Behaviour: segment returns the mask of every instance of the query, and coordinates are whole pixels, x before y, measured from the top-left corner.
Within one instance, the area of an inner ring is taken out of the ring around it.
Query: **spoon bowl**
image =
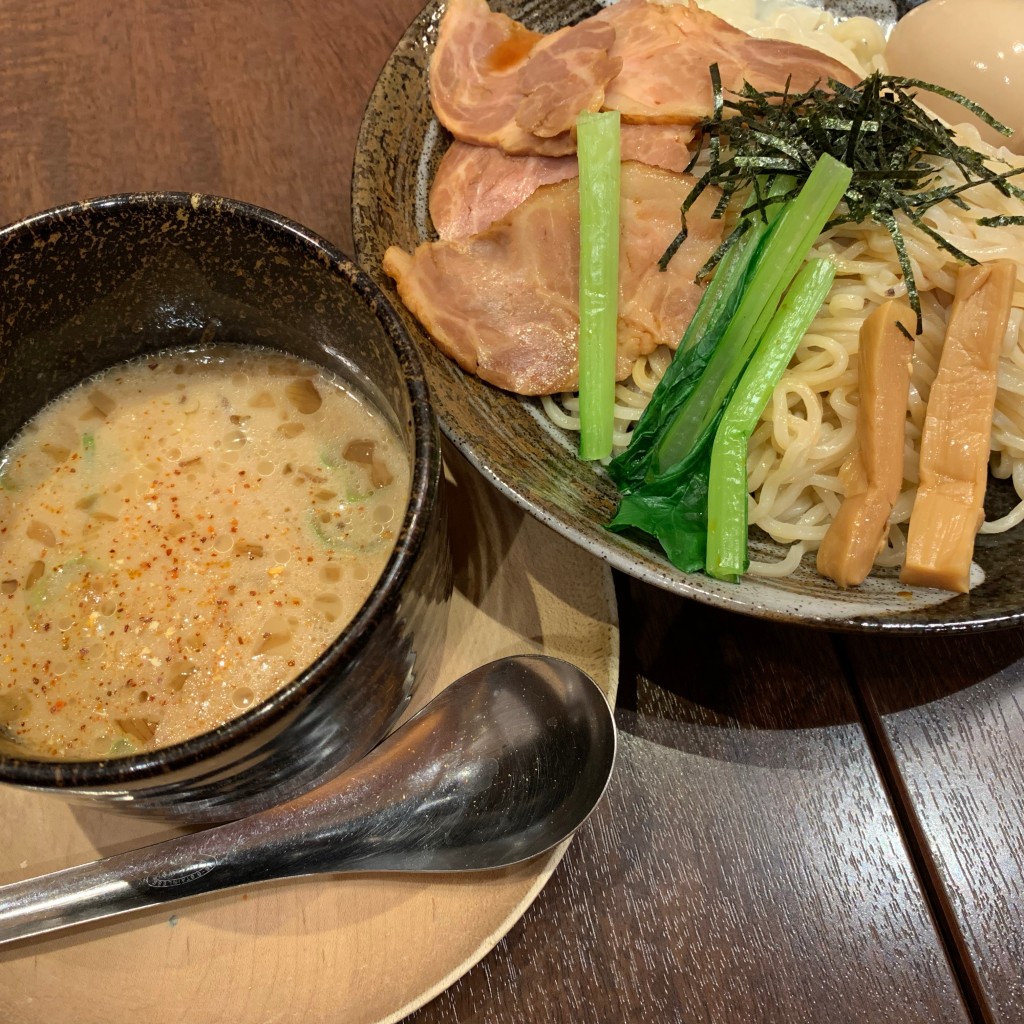
[[[603,694],[591,679],[570,663],[542,656],[517,656],[494,661],[461,677],[348,771],[327,785],[288,802],[234,822],[91,863],[0,887],[0,944],[88,921],[245,884],[310,874],[379,871],[444,872],[495,869],[536,857],[571,836],[601,799],[612,770],[616,744],[614,720]]]

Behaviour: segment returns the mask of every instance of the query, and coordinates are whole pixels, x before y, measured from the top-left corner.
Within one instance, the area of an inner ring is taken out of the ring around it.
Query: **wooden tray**
[[[0,949],[0,1018],[7,1024],[217,1024],[364,1023],[394,1022],[435,996],[486,954],[530,905],[563,855],[564,847],[537,861],[496,872],[448,877],[365,875],[274,882],[183,902]],[[618,628],[610,569],[499,497],[453,450],[449,450],[451,531],[456,578],[442,678],[446,682],[479,663],[510,654],[542,651],[573,661],[590,673],[613,700],[618,674]],[[72,806],[55,798],[0,787],[0,884],[167,838],[176,830],[148,822]]]

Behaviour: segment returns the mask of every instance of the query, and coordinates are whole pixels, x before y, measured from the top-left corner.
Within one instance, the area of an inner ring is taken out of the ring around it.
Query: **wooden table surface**
[[[1024,706],[1024,634],[1018,632],[921,640],[832,634],[738,618],[618,578],[623,661],[619,708],[621,758],[607,798],[531,909],[487,959],[410,1019],[419,1024],[458,1022],[654,1022],[665,1024],[1021,1022],[1024,1018]],[[32,0],[0,4],[0,224],[63,202],[115,192],[162,188],[220,193],[266,206],[297,220],[351,251],[348,193],[355,135],[374,77],[421,0],[206,0]]]

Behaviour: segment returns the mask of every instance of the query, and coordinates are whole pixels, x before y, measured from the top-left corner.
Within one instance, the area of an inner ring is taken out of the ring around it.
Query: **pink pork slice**
[[[511,154],[562,156],[576,151],[571,131],[579,112],[601,110],[605,84],[618,73],[620,63],[607,55],[615,36],[611,26],[590,19],[548,35],[535,33],[502,14],[491,12],[485,0],[449,0],[430,65],[430,95],[435,115],[456,138],[476,144],[496,146]]]
[[[718,63],[724,88],[738,91],[745,80],[762,91],[782,91],[790,79],[791,90],[803,90],[830,77],[853,85],[859,77],[844,65],[812,49],[794,43],[756,39],[692,4],[661,5],[640,0],[620,0],[591,18],[548,35],[533,32],[504,15],[490,11],[485,0],[450,0],[440,28],[430,68],[431,101],[438,119],[457,139],[474,144],[496,146],[513,155],[562,156],[576,151],[571,129],[581,110],[618,109],[626,122],[693,124],[712,112],[713,100],[709,66]]]
[[[604,107],[619,111],[625,121],[692,124],[712,113],[713,95],[709,66],[718,63],[723,89],[738,92],[745,81],[760,91],[783,91],[789,79],[790,92],[805,91],[818,83],[825,86],[829,77],[849,85],[857,84],[859,76],[841,63],[813,49],[795,43],[755,38],[692,3],[663,5],[637,0],[620,0],[590,19],[612,25],[616,37],[609,56],[621,61],[621,71],[605,90]]]
[[[509,156],[499,149],[455,141],[442,158],[431,188],[429,207],[433,226],[442,239],[462,238],[480,232],[505,216],[542,185],[574,178],[579,174],[576,156],[551,157]],[[633,160],[680,173],[689,161],[688,145],[692,138],[692,128],[672,125],[622,125],[621,150],[623,160]]]
[[[526,395],[557,393],[577,387],[579,231],[578,181],[574,179],[541,187],[502,220],[468,239],[422,243],[411,255],[394,246],[385,253],[383,268],[396,282],[399,295],[445,354],[457,361],[462,368],[503,389]],[[691,318],[704,287],[694,283],[695,274],[721,241],[722,221],[710,219],[719,195],[713,188],[700,197],[688,215],[689,236],[663,274],[656,262],[678,231],[680,206],[694,184],[692,177],[628,161],[622,165],[617,377],[628,377],[635,359],[666,343],[675,348]]]

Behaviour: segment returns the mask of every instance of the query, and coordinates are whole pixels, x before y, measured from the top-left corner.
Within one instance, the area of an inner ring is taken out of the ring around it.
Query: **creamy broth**
[[[173,744],[213,728],[267,698],[317,658],[362,605],[391,553],[408,501],[409,467],[405,450],[380,412],[342,380],[309,363],[263,351],[223,348],[171,354],[113,368],[67,393],[40,413],[0,456],[0,731],[32,754],[74,759],[120,756]]]

